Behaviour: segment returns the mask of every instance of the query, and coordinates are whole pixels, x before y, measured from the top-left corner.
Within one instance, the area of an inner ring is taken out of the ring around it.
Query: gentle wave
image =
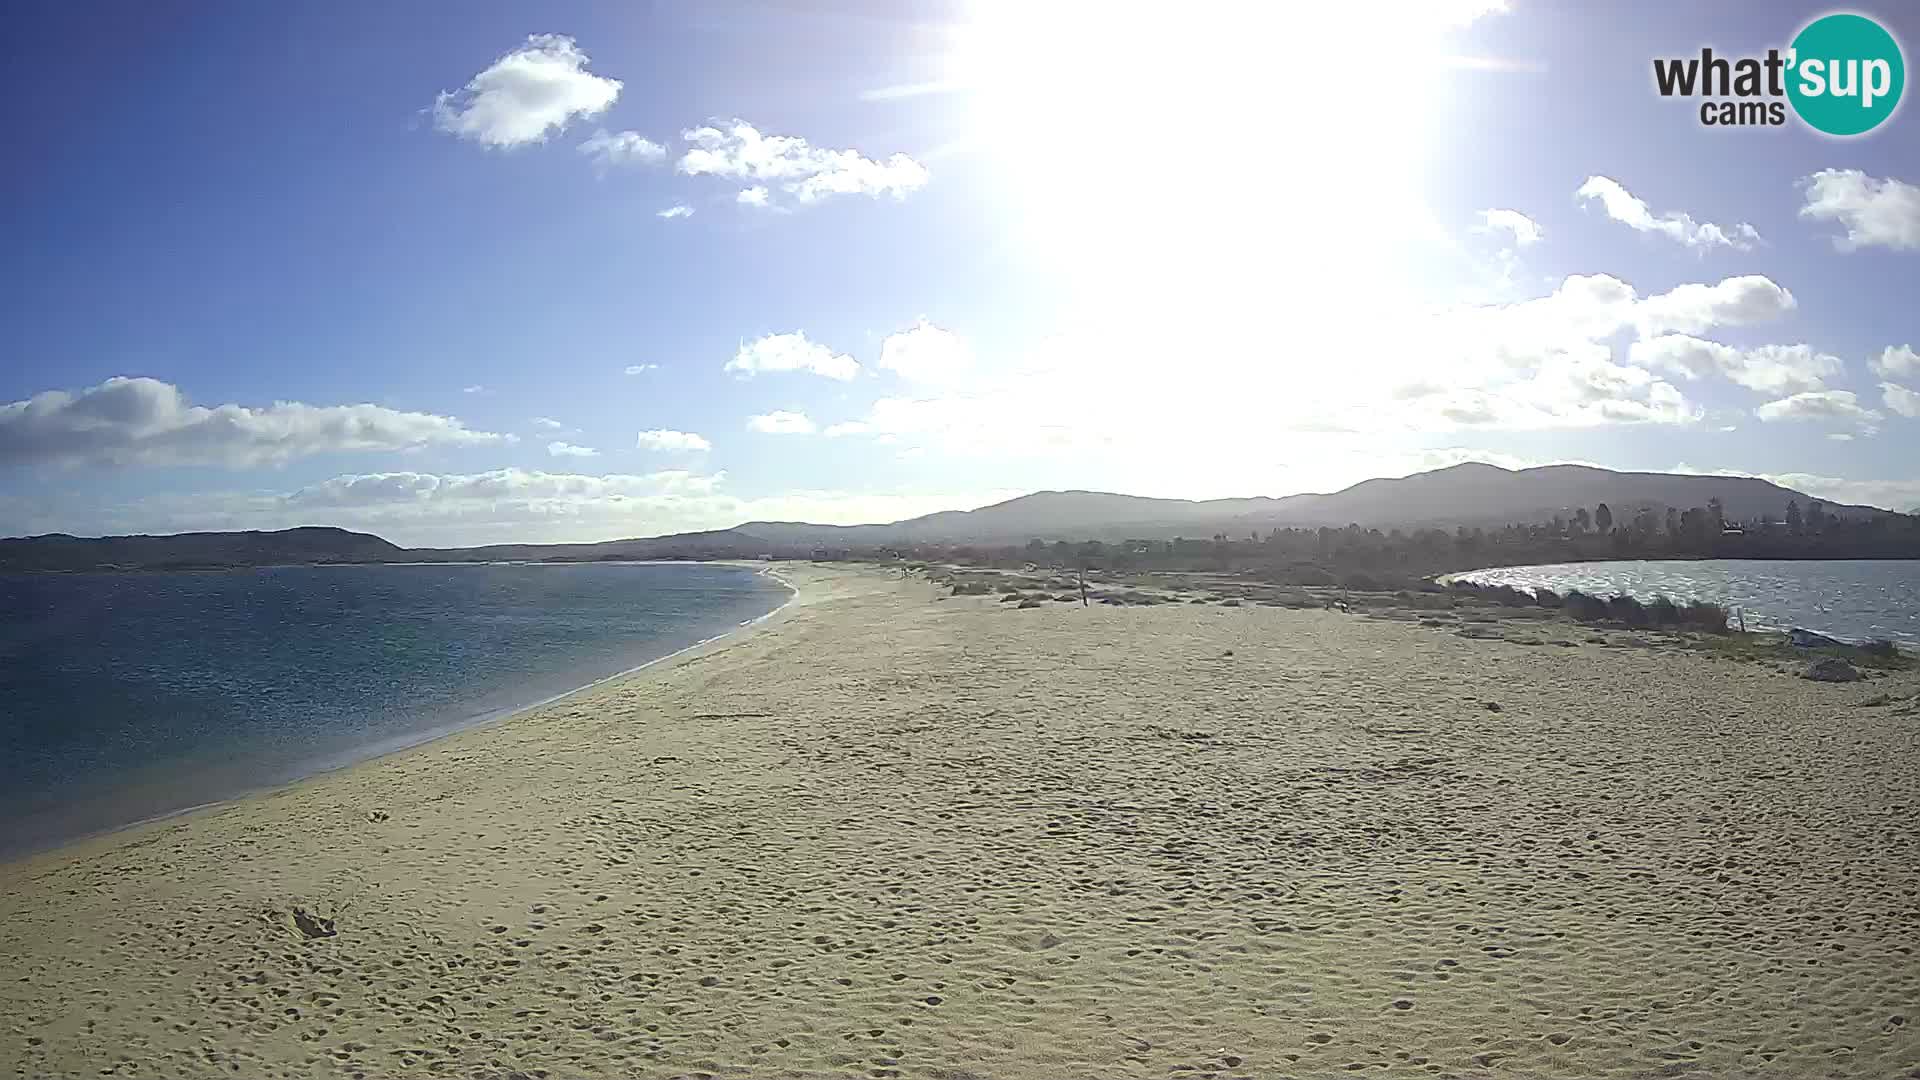
[[[1562,593],[1576,589],[1599,597],[1624,593],[1644,602],[1662,594],[1677,601],[1698,600],[1716,602],[1739,612],[1749,629],[1809,628],[1846,640],[1890,639],[1910,648],[1920,647],[1920,560],[1650,560],[1573,563],[1483,569],[1450,575],[1454,579],[1528,589],[1547,588]]]

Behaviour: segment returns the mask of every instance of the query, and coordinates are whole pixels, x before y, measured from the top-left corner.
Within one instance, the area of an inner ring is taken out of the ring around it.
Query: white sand
[[[0,1067],[10,1076],[848,1076],[941,1078],[1245,1076],[1920,1077],[1920,714],[1860,701],[1917,691],[1911,677],[1835,687],[1660,650],[1533,648],[1333,613],[1208,606],[1019,609],[870,573],[798,568],[798,602],[750,635],[514,719],[277,792],[0,867]],[[295,904],[337,919],[337,936],[306,940],[289,921]]]

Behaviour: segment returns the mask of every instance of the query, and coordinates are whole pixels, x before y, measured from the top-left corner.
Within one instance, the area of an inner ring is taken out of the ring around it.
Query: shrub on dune
[[[1646,611],[1653,624],[1663,626],[1675,625],[1682,621],[1681,608],[1665,595],[1656,595],[1653,600],[1646,605]]]
[[[1724,606],[1716,603],[1694,601],[1681,608],[1678,614],[1679,622],[1686,626],[1715,634],[1727,634],[1731,632],[1730,622],[1731,614],[1730,610]]]
[[[1628,626],[1639,627],[1650,625],[1651,619],[1646,607],[1632,596],[1625,594],[1617,594],[1604,602],[1607,616]]]
[[[1564,595],[1563,608],[1576,620],[1586,622],[1595,622],[1606,618],[1608,614],[1606,603],[1598,598],[1577,590],[1573,590]]]

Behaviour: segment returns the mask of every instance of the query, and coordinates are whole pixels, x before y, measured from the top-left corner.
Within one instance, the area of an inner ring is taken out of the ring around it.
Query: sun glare
[[[1354,327],[1376,325],[1380,309],[1418,307],[1421,286],[1417,251],[1437,234],[1421,192],[1432,155],[1448,145],[1442,63],[1445,24],[1430,5],[1360,24],[1345,7],[1319,11],[1269,4],[1138,5],[982,4],[953,51],[951,81],[966,89],[975,129],[971,141],[989,155],[1025,256],[1071,296],[1072,323],[1128,326],[1142,364],[1165,361],[1158,344],[1216,334],[1224,347],[1211,352],[1251,380],[1285,380],[1295,393],[1347,378],[1345,367],[1316,360],[1350,349]],[[1229,343],[1263,339],[1258,330],[1278,325],[1294,351],[1283,361]]]
[[[1100,293],[1149,286],[1163,302],[1188,289],[1208,294],[1292,285],[1311,290],[1368,266],[1376,279],[1382,246],[1403,245],[1431,229],[1419,191],[1430,152],[1443,143],[1437,93],[1442,23],[1427,5],[1360,24],[1348,8],[1313,11],[1273,4],[1146,5],[983,3],[962,30],[952,56],[952,80],[970,94],[974,143],[991,154],[1030,255]]]

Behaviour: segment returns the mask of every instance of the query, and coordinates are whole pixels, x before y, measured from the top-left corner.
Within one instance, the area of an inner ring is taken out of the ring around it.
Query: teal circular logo
[[[1823,16],[1807,25],[1792,41],[1787,93],[1794,110],[1808,126],[1832,136],[1854,136],[1870,131],[1888,118],[1898,105],[1904,86],[1904,60],[1894,37],[1872,19],[1848,12]]]

